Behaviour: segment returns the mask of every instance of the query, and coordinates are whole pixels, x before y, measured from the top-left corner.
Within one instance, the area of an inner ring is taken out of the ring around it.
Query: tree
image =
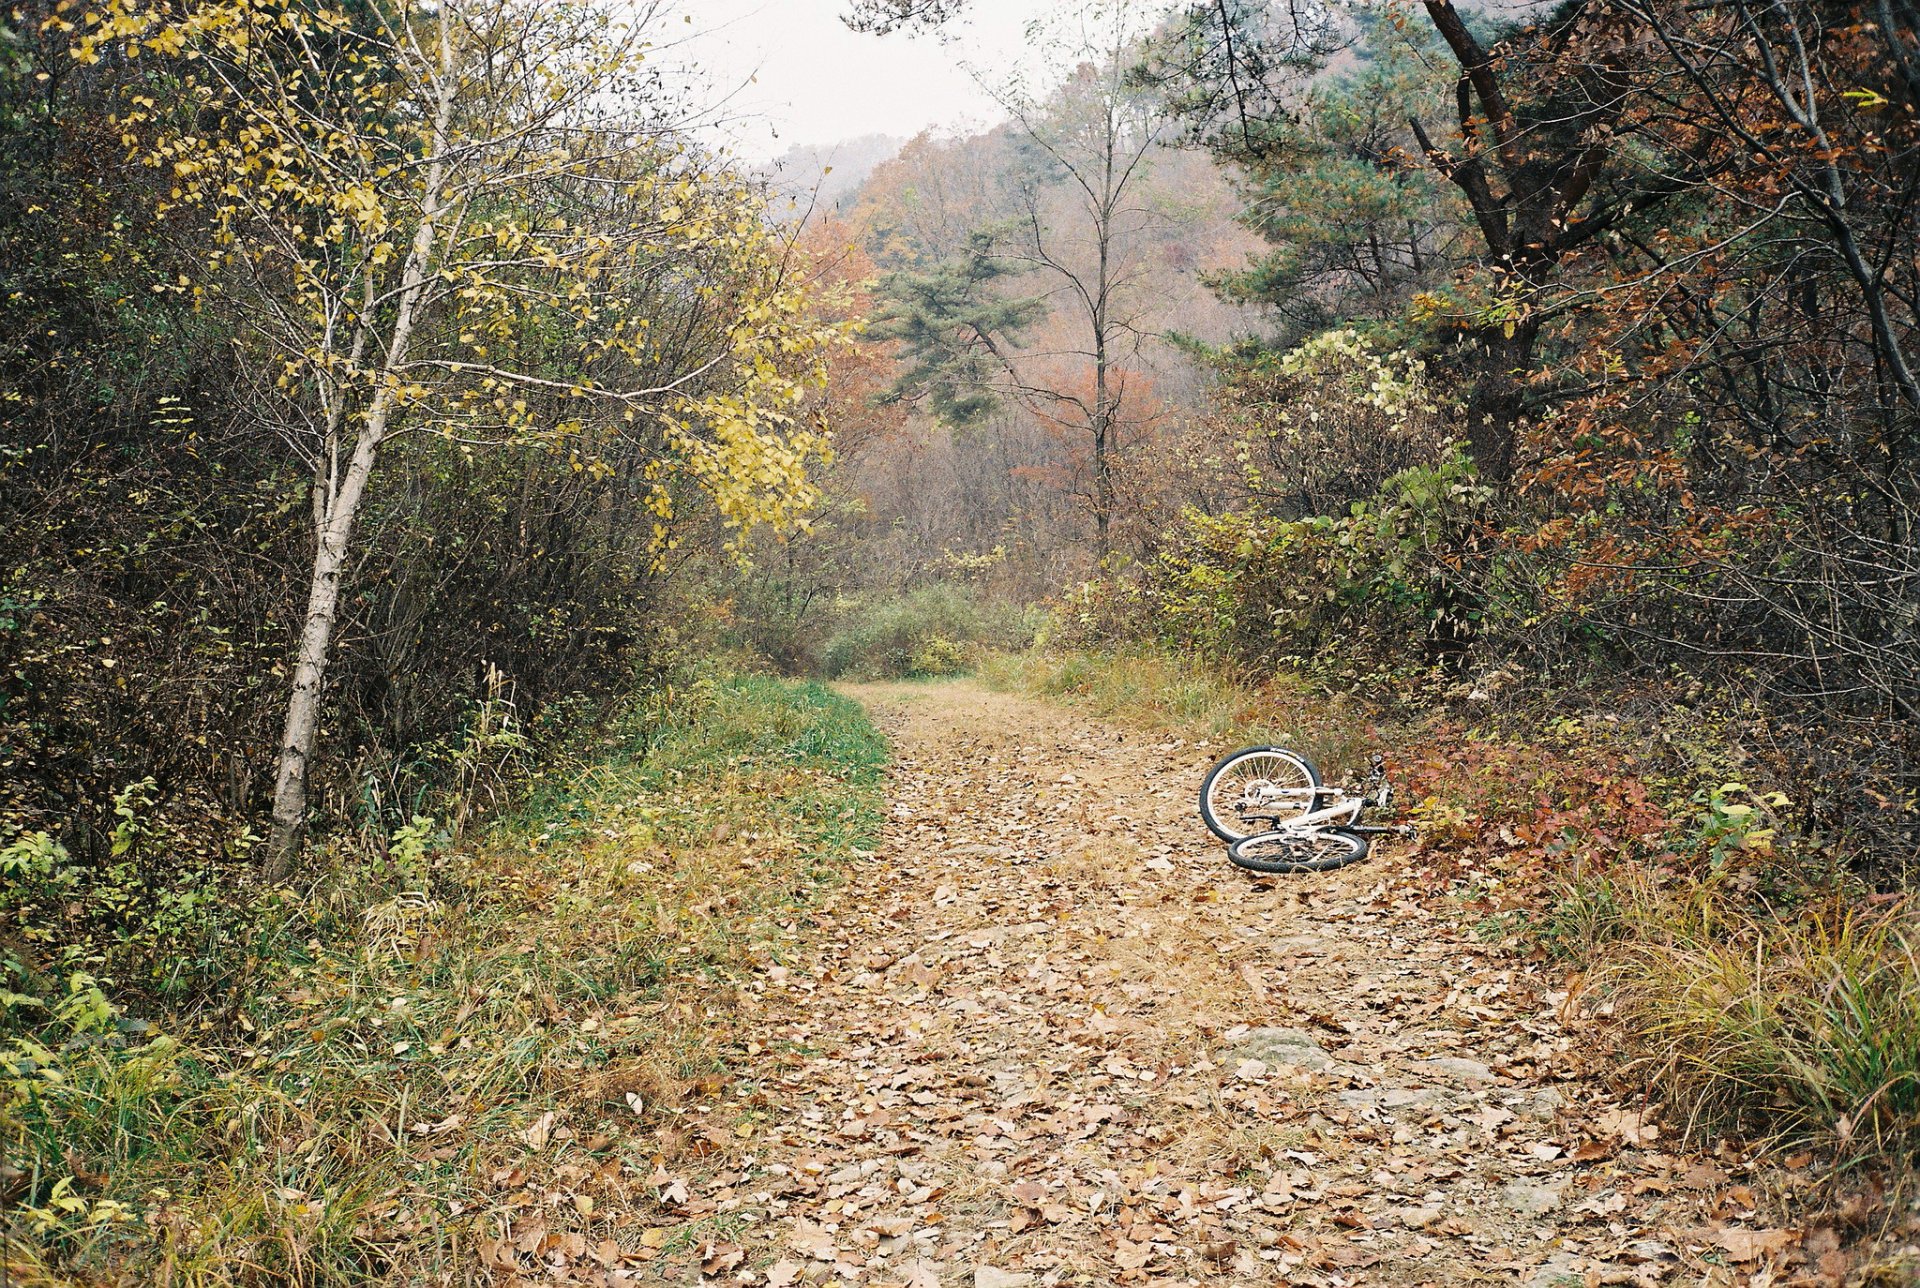
[[[1046,301],[1040,297],[1005,298],[990,288],[1020,271],[996,250],[1000,229],[973,232],[964,251],[924,272],[895,272],[880,281],[885,301],[875,310],[872,339],[898,342],[905,360],[904,370],[879,397],[883,403],[898,404],[926,398],[935,417],[953,429],[977,424],[1000,405],[1000,387],[1010,382],[1015,393],[1036,394],[1044,392],[1021,381],[1014,356],[1028,326],[1046,312]]]
[[[176,62],[181,91],[171,103],[143,97],[123,124],[136,156],[173,174],[172,203],[210,212],[218,234],[205,282],[168,287],[238,309],[252,322],[246,341],[273,430],[311,469],[312,554],[306,612],[294,647],[265,875],[276,882],[288,875],[301,843],[336,619],[359,515],[383,453],[404,433],[436,434],[476,451],[511,442],[568,440],[599,416],[652,440],[651,483],[656,539],[665,544],[676,478],[694,481],[732,524],[789,523],[813,501],[804,466],[823,442],[790,414],[840,329],[814,322],[747,190],[704,169],[686,147],[644,57],[651,5],[624,22],[593,6],[496,0],[390,4],[357,29],[342,14],[285,0],[213,0],[180,8],[117,0],[80,37],[78,58],[155,56]],[[731,295],[734,321],[712,347],[688,353],[638,308],[639,286],[664,277],[686,292]],[[535,416],[538,399],[559,400],[553,420]]]
[[[1434,42],[1413,26],[1369,23],[1355,70],[1313,83],[1296,111],[1254,124],[1236,123],[1230,139],[1241,171],[1242,222],[1272,247],[1266,254],[1216,284],[1232,297],[1265,306],[1284,328],[1273,347],[1284,349],[1320,329],[1364,320],[1377,326],[1398,324],[1414,292],[1433,289],[1460,267],[1466,210],[1420,158],[1407,122],[1445,90],[1435,76]]]
[[[1048,389],[1054,420],[1065,419],[1090,445],[1096,554],[1108,554],[1115,501],[1113,458],[1119,444],[1127,392],[1127,359],[1136,355],[1142,338],[1144,266],[1133,256],[1134,242],[1157,217],[1136,194],[1174,119],[1164,99],[1130,75],[1152,14],[1133,0],[1088,0],[1077,12],[1060,19],[1039,46],[1050,58],[1052,76],[1072,66],[1060,88],[1044,96],[1017,82],[999,87],[998,100],[1010,113],[1033,164],[1019,192],[1017,259],[1054,282],[1083,347],[1070,353],[1091,371],[1090,387],[1083,392],[1070,386]],[[1046,184],[1060,184],[1071,197],[1071,220],[1050,219],[1041,196]]]
[[[896,391],[932,393],[936,413],[958,424],[979,419],[1004,392],[1087,442],[1092,480],[1088,493],[1098,556],[1107,555],[1115,503],[1114,460],[1124,422],[1129,359],[1137,355],[1143,331],[1145,267],[1137,255],[1143,235],[1158,217],[1138,191],[1173,119],[1161,98],[1129,74],[1146,28],[1147,11],[1133,0],[1089,0],[1074,11],[1029,29],[1030,40],[1043,57],[1045,92],[1020,78],[1002,83],[980,78],[1012,118],[1011,131],[1018,153],[1008,219],[975,234],[966,252],[928,273],[896,275],[890,287],[896,302],[882,317],[881,335],[901,340],[912,361]],[[1045,353],[1019,352],[1019,332],[1050,299],[1054,316],[1071,318],[1071,347]],[[987,287],[1012,272],[1035,274],[1050,286],[1043,296],[1024,300],[996,299]]]
[[[845,20],[854,30],[882,34],[902,29],[923,28],[936,28],[964,9],[967,0],[854,0]]]

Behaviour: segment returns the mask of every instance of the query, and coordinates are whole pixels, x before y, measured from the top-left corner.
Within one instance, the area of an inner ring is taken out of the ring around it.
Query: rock
[[[1259,1061],[1268,1065],[1285,1064],[1307,1069],[1314,1072],[1327,1072],[1337,1067],[1338,1063],[1311,1035],[1302,1030],[1286,1028],[1259,1028],[1251,1030],[1231,1045],[1228,1052],[1237,1059]]]
[[[1431,1089],[1401,1088],[1389,1088],[1382,1094],[1380,1102],[1384,1108],[1391,1110],[1414,1108],[1428,1108],[1436,1106],[1440,1100],[1439,1094]]]
[[[1415,1230],[1425,1230],[1439,1222],[1444,1214],[1441,1209],[1429,1207],[1404,1208],[1397,1214],[1401,1223],[1407,1228]]]
[[[974,1274],[974,1288],[1028,1288],[1036,1282],[1032,1274],[1020,1272],[1009,1272],[986,1266],[976,1267]]]
[[[1526,1116],[1539,1121],[1549,1122],[1554,1120],[1559,1110],[1565,1103],[1565,1097],[1557,1090],[1551,1087],[1545,1087],[1535,1092],[1523,1102],[1521,1112]]]
[[[1541,1185],[1517,1179],[1506,1186],[1503,1193],[1506,1203],[1517,1213],[1524,1216],[1539,1215],[1557,1208],[1562,1200],[1562,1191],[1556,1187]]]
[[[1673,1261],[1679,1260],[1672,1248],[1656,1240],[1642,1239],[1629,1244],[1624,1251],[1629,1260],[1638,1263],[1649,1263]]]
[[[1356,1089],[1339,1093],[1334,1100],[1344,1108],[1362,1112],[1375,1108],[1394,1111],[1435,1107],[1440,1101],[1439,1093],[1431,1089],[1404,1088]]]
[[[1465,1085],[1493,1083],[1497,1079],[1490,1067],[1478,1061],[1456,1057],[1444,1057],[1412,1062],[1410,1067],[1416,1071],[1439,1080]]]
[[[1524,1281],[1525,1288],[1581,1288],[1586,1282],[1586,1261],[1575,1254],[1564,1252],[1557,1252],[1547,1262],[1533,1271]]]

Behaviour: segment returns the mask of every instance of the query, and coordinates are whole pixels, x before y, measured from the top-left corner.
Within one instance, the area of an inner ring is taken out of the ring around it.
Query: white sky
[[[826,144],[873,133],[909,137],[924,128],[994,123],[1001,114],[957,62],[962,60],[991,69],[1006,68],[1018,59],[1026,25],[1055,7],[1046,0],[972,0],[969,15],[953,24],[946,42],[929,35],[898,33],[883,37],[854,33],[840,21],[848,0],[680,0],[681,12],[692,17],[691,35],[675,54],[703,66],[716,96],[727,95],[728,133],[742,157],[767,160],[798,144]]]

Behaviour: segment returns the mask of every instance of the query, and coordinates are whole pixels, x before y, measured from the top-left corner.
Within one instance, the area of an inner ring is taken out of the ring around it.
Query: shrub
[[[1048,641],[1070,647],[1106,649],[1155,638],[1165,646],[1229,663],[1265,666],[1284,661],[1347,679],[1423,665],[1440,653],[1458,652],[1486,612],[1498,610],[1484,569],[1472,568],[1471,553],[1489,496],[1457,453],[1435,466],[1412,466],[1388,478],[1374,495],[1352,504],[1346,514],[1285,519],[1256,511],[1220,513],[1187,510],[1157,557],[1129,577],[1110,575],[1077,586],[1056,604]]]
[[[979,599],[962,589],[934,585],[899,597],[852,609],[845,615],[849,620],[821,649],[821,668],[827,676],[863,679],[892,679],[952,675],[970,669],[982,648],[1023,646],[1032,639],[1033,631],[1024,612]]]

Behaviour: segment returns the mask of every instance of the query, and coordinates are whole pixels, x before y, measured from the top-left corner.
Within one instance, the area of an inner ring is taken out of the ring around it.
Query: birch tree
[[[85,16],[75,56],[174,59],[181,92],[175,102],[140,99],[122,124],[131,153],[174,176],[170,200],[211,214],[218,234],[204,280],[160,284],[246,316],[246,346],[261,373],[262,417],[311,470],[312,559],[305,612],[293,647],[264,876],[285,880],[302,845],[338,609],[354,548],[355,522],[384,454],[406,433],[440,433],[477,452],[495,444],[578,436],[586,422],[611,420],[650,444],[656,542],[667,545],[677,480],[691,480],[734,526],[793,523],[815,498],[805,468],[825,439],[794,414],[843,330],[816,321],[746,187],[705,167],[647,58],[657,5],[610,9],[534,0],[402,0],[358,17],[289,0],[215,0],[183,6],[121,0]],[[729,295],[734,323],[722,341],[695,352],[656,332],[638,301],[658,297],[663,278],[674,292]],[[533,396],[579,409],[574,416],[536,420]]]

